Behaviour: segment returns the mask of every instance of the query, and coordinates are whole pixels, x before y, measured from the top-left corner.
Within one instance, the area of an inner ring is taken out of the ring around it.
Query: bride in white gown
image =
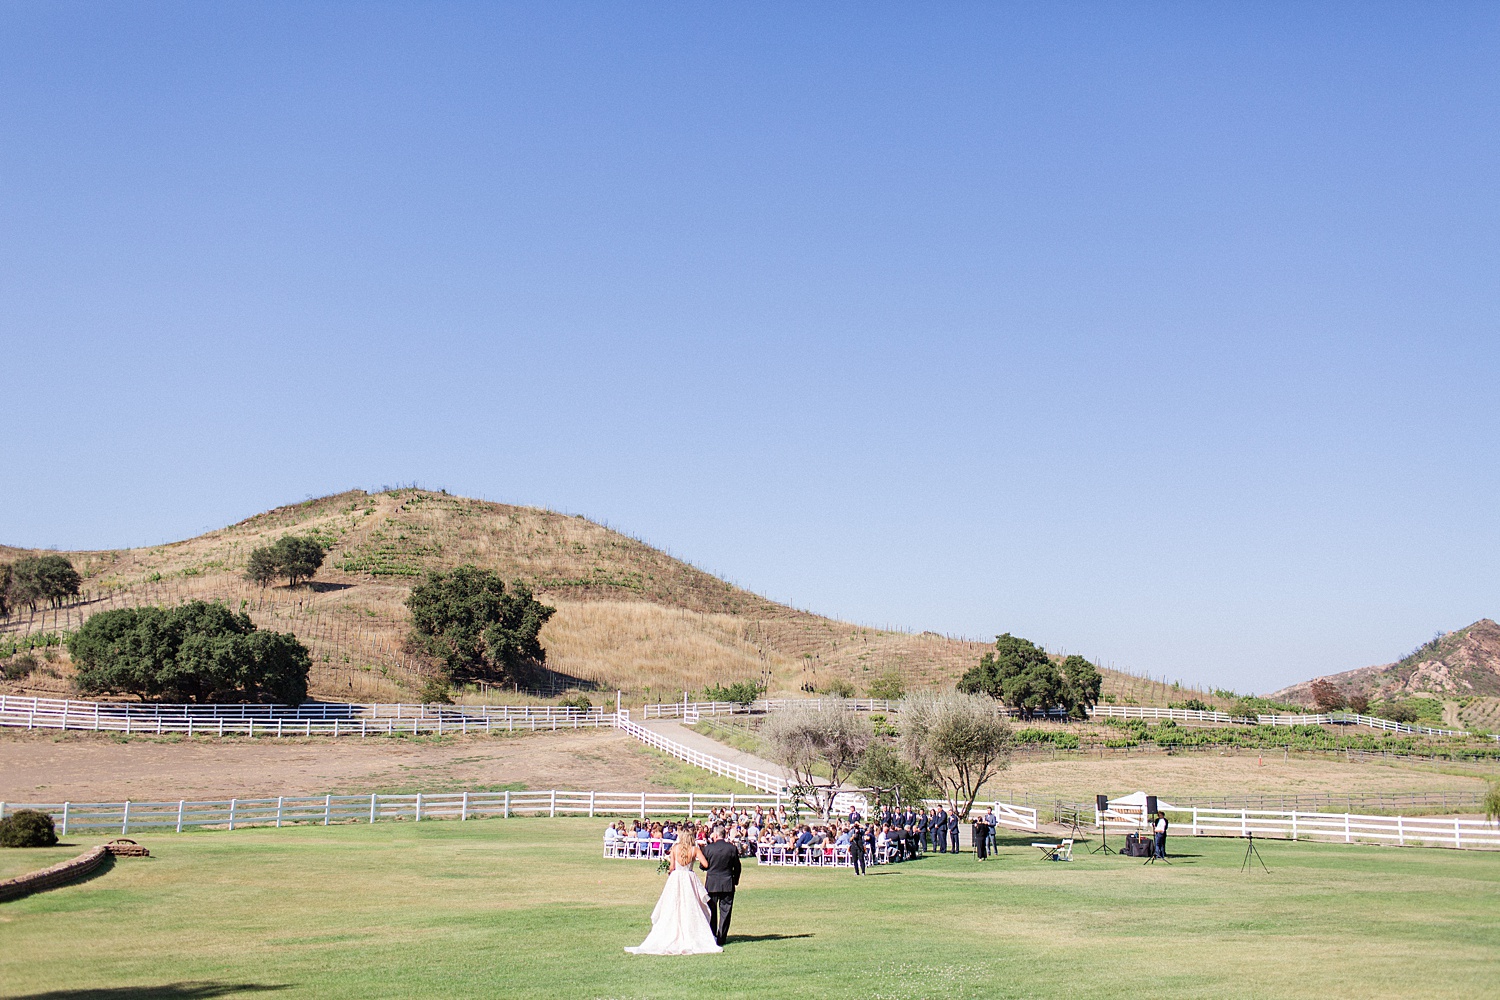
[[[635,954],[662,955],[679,955],[723,952],[710,926],[707,891],[693,873],[694,863],[707,867],[707,862],[697,845],[694,832],[685,826],[679,833],[679,839],[668,854],[672,868],[651,916],[652,929],[640,946],[626,947],[625,951]]]

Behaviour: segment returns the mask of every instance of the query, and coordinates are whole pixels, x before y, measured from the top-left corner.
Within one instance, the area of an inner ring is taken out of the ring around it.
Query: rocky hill
[[[1482,619],[1469,626],[1437,637],[1394,663],[1359,668],[1292,685],[1270,695],[1273,699],[1311,705],[1310,687],[1314,680],[1328,679],[1348,695],[1361,694],[1373,700],[1428,695],[1443,700],[1492,697],[1500,696],[1500,625],[1489,619]]]

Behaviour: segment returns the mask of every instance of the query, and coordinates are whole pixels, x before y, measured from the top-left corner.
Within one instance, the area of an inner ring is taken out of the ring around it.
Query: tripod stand
[[[1154,837],[1152,847],[1152,853],[1144,863],[1146,865],[1150,865],[1155,863],[1155,861],[1160,860],[1164,863],[1170,866],[1170,863],[1165,856],[1165,850],[1159,858],[1155,851]]]
[[[1264,871],[1269,875],[1269,870],[1265,865],[1261,856],[1253,841],[1253,832],[1247,832],[1247,849],[1241,869],[1242,873],[1248,871],[1252,857],[1261,864]]]
[[[1090,851],[1090,854],[1102,853],[1109,854],[1118,854],[1119,852],[1109,846],[1107,842],[1107,824],[1101,822],[1100,826],[1101,834],[1101,844]]]

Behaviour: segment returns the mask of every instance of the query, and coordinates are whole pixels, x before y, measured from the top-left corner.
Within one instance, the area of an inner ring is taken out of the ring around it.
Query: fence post
[[[66,801],[63,805],[62,828],[60,833],[64,836],[68,834],[69,812],[70,804]]]
[[[1298,839],[1298,824],[1297,826],[1298,816],[1296,809],[1292,810],[1292,826],[1291,824],[1292,840],[1295,841]]]
[[[591,790],[589,794],[590,797],[589,802],[589,817],[594,819],[595,811],[596,791]]]
[[[1398,835],[1398,843],[1400,846],[1404,846],[1404,817],[1399,815],[1397,816]]]
[[[729,796],[730,800],[729,805],[731,810],[734,810],[736,807],[736,798],[735,794],[732,790]]]
[[[1352,842],[1350,831],[1350,814],[1346,812],[1344,815],[1344,822],[1346,843]]]
[[[1198,811],[1198,807],[1194,805],[1192,812],[1192,836],[1199,836]]]
[[[422,793],[416,793],[415,808],[415,821],[419,822],[421,819]]]
[[[555,789],[550,792],[549,814],[549,818],[555,818],[556,814],[556,791]]]
[[[1246,836],[1248,832],[1248,811],[1242,809],[1242,837]]]
[[[466,821],[468,817],[469,791],[462,792],[461,812],[460,821]]]
[[[645,821],[646,818],[646,794],[644,791],[640,793],[640,818]]]
[[[688,794],[688,816],[690,819],[694,817],[694,793],[690,791]]]
[[[236,798],[231,799],[230,807],[228,829],[233,832],[234,827],[237,802]]]
[[[128,834],[128,828],[130,801],[126,800],[123,806],[121,835],[124,836]]]
[[[176,832],[181,834],[182,830],[185,804],[185,801],[180,799],[178,805],[176,824]]]
[[[323,823],[325,827],[330,824],[331,804],[331,793],[329,794],[325,794],[325,811]]]
[[[1454,828],[1455,848],[1461,849],[1461,822],[1459,818],[1455,816],[1454,821]]]
[[[510,816],[510,791],[507,789],[504,793],[504,797],[502,818],[508,819]]]
[[[275,825],[277,829],[282,828],[284,804],[284,797],[278,795],[277,804],[277,811]]]
[[[377,795],[372,792],[370,799],[369,822],[372,824],[376,822],[377,816]]]

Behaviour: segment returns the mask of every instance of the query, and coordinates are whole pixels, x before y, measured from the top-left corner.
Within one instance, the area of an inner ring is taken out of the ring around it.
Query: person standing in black
[[[920,850],[926,854],[930,848],[929,821],[929,811],[922,810],[917,813],[917,820],[916,829],[918,834]]]
[[[932,820],[932,831],[936,849],[940,853],[946,853],[946,847],[947,815],[945,810],[940,806]]]
[[[974,820],[972,831],[972,839],[976,854],[976,859],[981,862],[987,859],[987,852],[989,827],[984,817],[980,816]]]
[[[1169,824],[1164,812],[1158,811],[1153,829],[1154,837],[1154,858],[1166,860],[1166,840]]]
[[[865,834],[860,825],[856,822],[849,832],[848,848],[851,856],[855,875],[861,876],[866,874]]]
[[[949,815],[948,824],[948,832],[951,845],[951,851],[957,854],[960,850],[960,820],[956,811]]]
[[[715,826],[711,832],[709,841],[702,850],[707,863],[705,870],[705,889],[709,898],[710,924],[720,948],[724,946],[727,940],[735,891],[742,870],[737,847],[724,839],[723,828]]]

